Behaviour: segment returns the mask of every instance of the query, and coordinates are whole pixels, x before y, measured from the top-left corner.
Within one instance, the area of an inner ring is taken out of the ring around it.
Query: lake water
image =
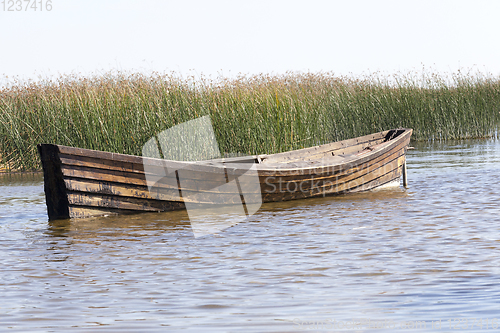
[[[419,143],[408,154],[409,187],[345,196],[266,204],[250,219],[214,235],[194,238],[186,211],[56,222],[48,223],[41,175],[0,175],[0,331],[58,332],[99,330],[105,332],[313,332],[464,331],[494,330],[500,326],[500,141],[473,140],[435,144]]]

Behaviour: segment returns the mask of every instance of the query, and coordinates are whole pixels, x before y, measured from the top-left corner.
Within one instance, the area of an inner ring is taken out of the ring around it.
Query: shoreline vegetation
[[[206,115],[210,115],[221,152],[228,154],[269,154],[341,140],[399,127],[414,128],[413,140],[438,140],[499,137],[500,112],[500,78],[479,73],[429,74],[415,73],[386,76],[371,74],[360,78],[335,76],[331,73],[288,73],[281,75],[258,75],[216,79],[188,77],[184,78],[174,74],[141,74],[113,72],[91,77],[65,76],[33,82],[14,84],[0,90],[0,171],[27,171],[40,170],[41,166],[36,148],[37,143],[50,143],[141,156],[142,147],[152,136],[175,125]]]

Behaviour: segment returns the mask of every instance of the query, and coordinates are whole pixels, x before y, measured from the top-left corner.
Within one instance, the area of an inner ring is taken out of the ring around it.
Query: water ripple
[[[497,318],[500,295],[500,207],[500,187],[495,185],[500,177],[500,144],[496,141],[466,141],[454,143],[417,145],[408,158],[410,187],[337,197],[266,204],[251,218],[218,234],[194,238],[186,212],[177,212],[51,222],[47,222],[41,176],[28,176],[0,180],[0,238],[2,242],[0,324],[12,331],[57,331],[98,329],[108,332],[136,331],[235,332],[288,332],[314,328],[318,331],[329,331],[324,327],[313,327],[306,323],[345,323],[368,318],[379,325],[384,319],[400,326],[413,321],[426,322],[425,330],[445,330],[455,318]],[[358,331],[375,331],[365,323]],[[443,329],[431,326],[440,319]],[[481,331],[476,326],[466,331]]]

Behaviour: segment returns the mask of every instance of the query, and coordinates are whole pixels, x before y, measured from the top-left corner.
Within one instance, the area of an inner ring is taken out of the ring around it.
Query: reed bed
[[[71,146],[137,155],[141,154],[142,146],[154,135],[174,125],[209,114],[221,151],[229,154],[242,153],[248,154],[280,152],[358,136],[393,128],[404,127],[414,128],[414,140],[439,140],[490,137],[497,137],[500,120],[500,79],[486,75],[457,73],[449,75],[424,74],[383,76],[374,74],[359,78],[336,76],[330,73],[289,73],[282,75],[265,75],[243,76],[232,79],[219,78],[214,80],[203,77],[198,78],[156,73],[148,75],[116,72],[92,77],[63,76],[56,79],[13,85],[0,91],[0,157],[4,168],[12,170],[40,170],[40,163],[36,148],[36,143],[54,143]]]

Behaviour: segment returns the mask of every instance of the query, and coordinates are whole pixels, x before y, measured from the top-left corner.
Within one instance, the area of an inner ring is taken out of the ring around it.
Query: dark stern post
[[[44,177],[44,189],[49,220],[64,219],[69,219],[69,204],[65,185],[61,168],[61,162],[59,156],[59,150],[57,145],[47,144],[38,144],[37,146],[41,159]]]

